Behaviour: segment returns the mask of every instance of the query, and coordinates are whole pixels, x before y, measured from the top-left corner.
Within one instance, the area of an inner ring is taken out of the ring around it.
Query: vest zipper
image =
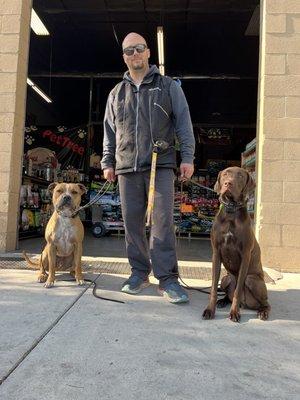
[[[136,151],[136,155],[135,160],[134,171],[137,171],[138,152],[138,140],[137,136],[138,132],[138,119],[139,101],[139,88],[137,88],[137,97],[136,114],[136,126],[135,133]]]
[[[158,107],[165,113],[168,118],[169,118],[169,116],[165,109],[159,104],[155,102],[154,101],[154,105]]]

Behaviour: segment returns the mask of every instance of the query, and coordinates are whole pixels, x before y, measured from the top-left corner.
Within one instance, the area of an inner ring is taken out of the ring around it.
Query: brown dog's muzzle
[[[223,183],[223,184],[220,191],[221,198],[224,200],[236,201],[239,199],[240,195],[238,188],[234,184],[232,181],[228,180]]]
[[[231,181],[225,181],[223,184],[222,189],[222,193],[226,193],[224,192],[228,191],[230,192],[233,186]]]

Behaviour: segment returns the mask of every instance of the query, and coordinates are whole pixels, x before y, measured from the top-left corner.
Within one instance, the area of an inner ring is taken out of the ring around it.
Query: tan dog
[[[82,248],[82,244],[84,236],[84,227],[79,217],[76,213],[80,205],[82,194],[87,192],[85,186],[81,184],[69,183],[53,183],[49,185],[48,190],[53,193],[52,198],[54,211],[46,227],[45,234],[45,239],[47,243],[41,255],[40,262],[36,263],[32,262],[27,256],[25,252],[23,253],[26,260],[32,266],[39,266],[40,270],[38,278],[38,282],[45,282],[45,287],[50,289],[54,284],[56,270],[70,270],[70,272],[75,274],[76,281],[80,286],[84,283],[81,266]]]
[[[211,240],[213,252],[212,269],[212,286],[209,303],[202,315],[204,319],[214,319],[216,304],[220,307],[224,307],[231,302],[230,319],[235,322],[240,321],[240,306],[257,310],[259,319],[267,320],[270,309],[261,261],[260,247],[254,235],[251,224],[251,220],[248,214],[246,204],[248,194],[254,189],[255,185],[251,177],[247,171],[238,167],[230,167],[220,172],[214,190],[220,195],[219,199],[221,204],[220,210],[214,221],[211,234]],[[217,290],[221,267],[222,262],[228,274],[222,279],[221,287],[227,295],[217,302]]]

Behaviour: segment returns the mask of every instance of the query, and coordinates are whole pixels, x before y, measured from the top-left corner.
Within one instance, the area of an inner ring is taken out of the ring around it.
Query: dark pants
[[[177,281],[178,275],[178,269],[175,245],[175,234],[173,220],[174,194],[174,173],[172,169],[167,169],[161,168],[156,171],[154,208],[153,215],[153,224],[151,228],[149,244],[145,232],[145,216],[146,212],[150,175],[150,171],[127,173],[118,176],[122,209],[122,213],[125,227],[125,234],[127,255],[132,269],[132,273],[144,278],[148,276],[152,267],[154,275],[160,282],[161,288],[167,283]]]

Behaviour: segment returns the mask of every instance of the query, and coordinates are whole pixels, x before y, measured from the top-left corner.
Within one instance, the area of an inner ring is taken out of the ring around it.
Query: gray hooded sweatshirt
[[[157,167],[176,168],[175,136],[179,143],[182,162],[193,164],[195,143],[192,125],[188,105],[184,94],[178,83],[170,78],[161,75],[157,67],[152,65],[138,88],[132,80],[128,71],[124,75],[123,80],[113,88],[108,97],[104,119],[103,157],[101,162],[102,170],[111,167],[119,174],[136,171],[144,171],[151,168],[151,156],[154,143],[158,140],[162,140],[168,144],[168,148],[158,154]]]

